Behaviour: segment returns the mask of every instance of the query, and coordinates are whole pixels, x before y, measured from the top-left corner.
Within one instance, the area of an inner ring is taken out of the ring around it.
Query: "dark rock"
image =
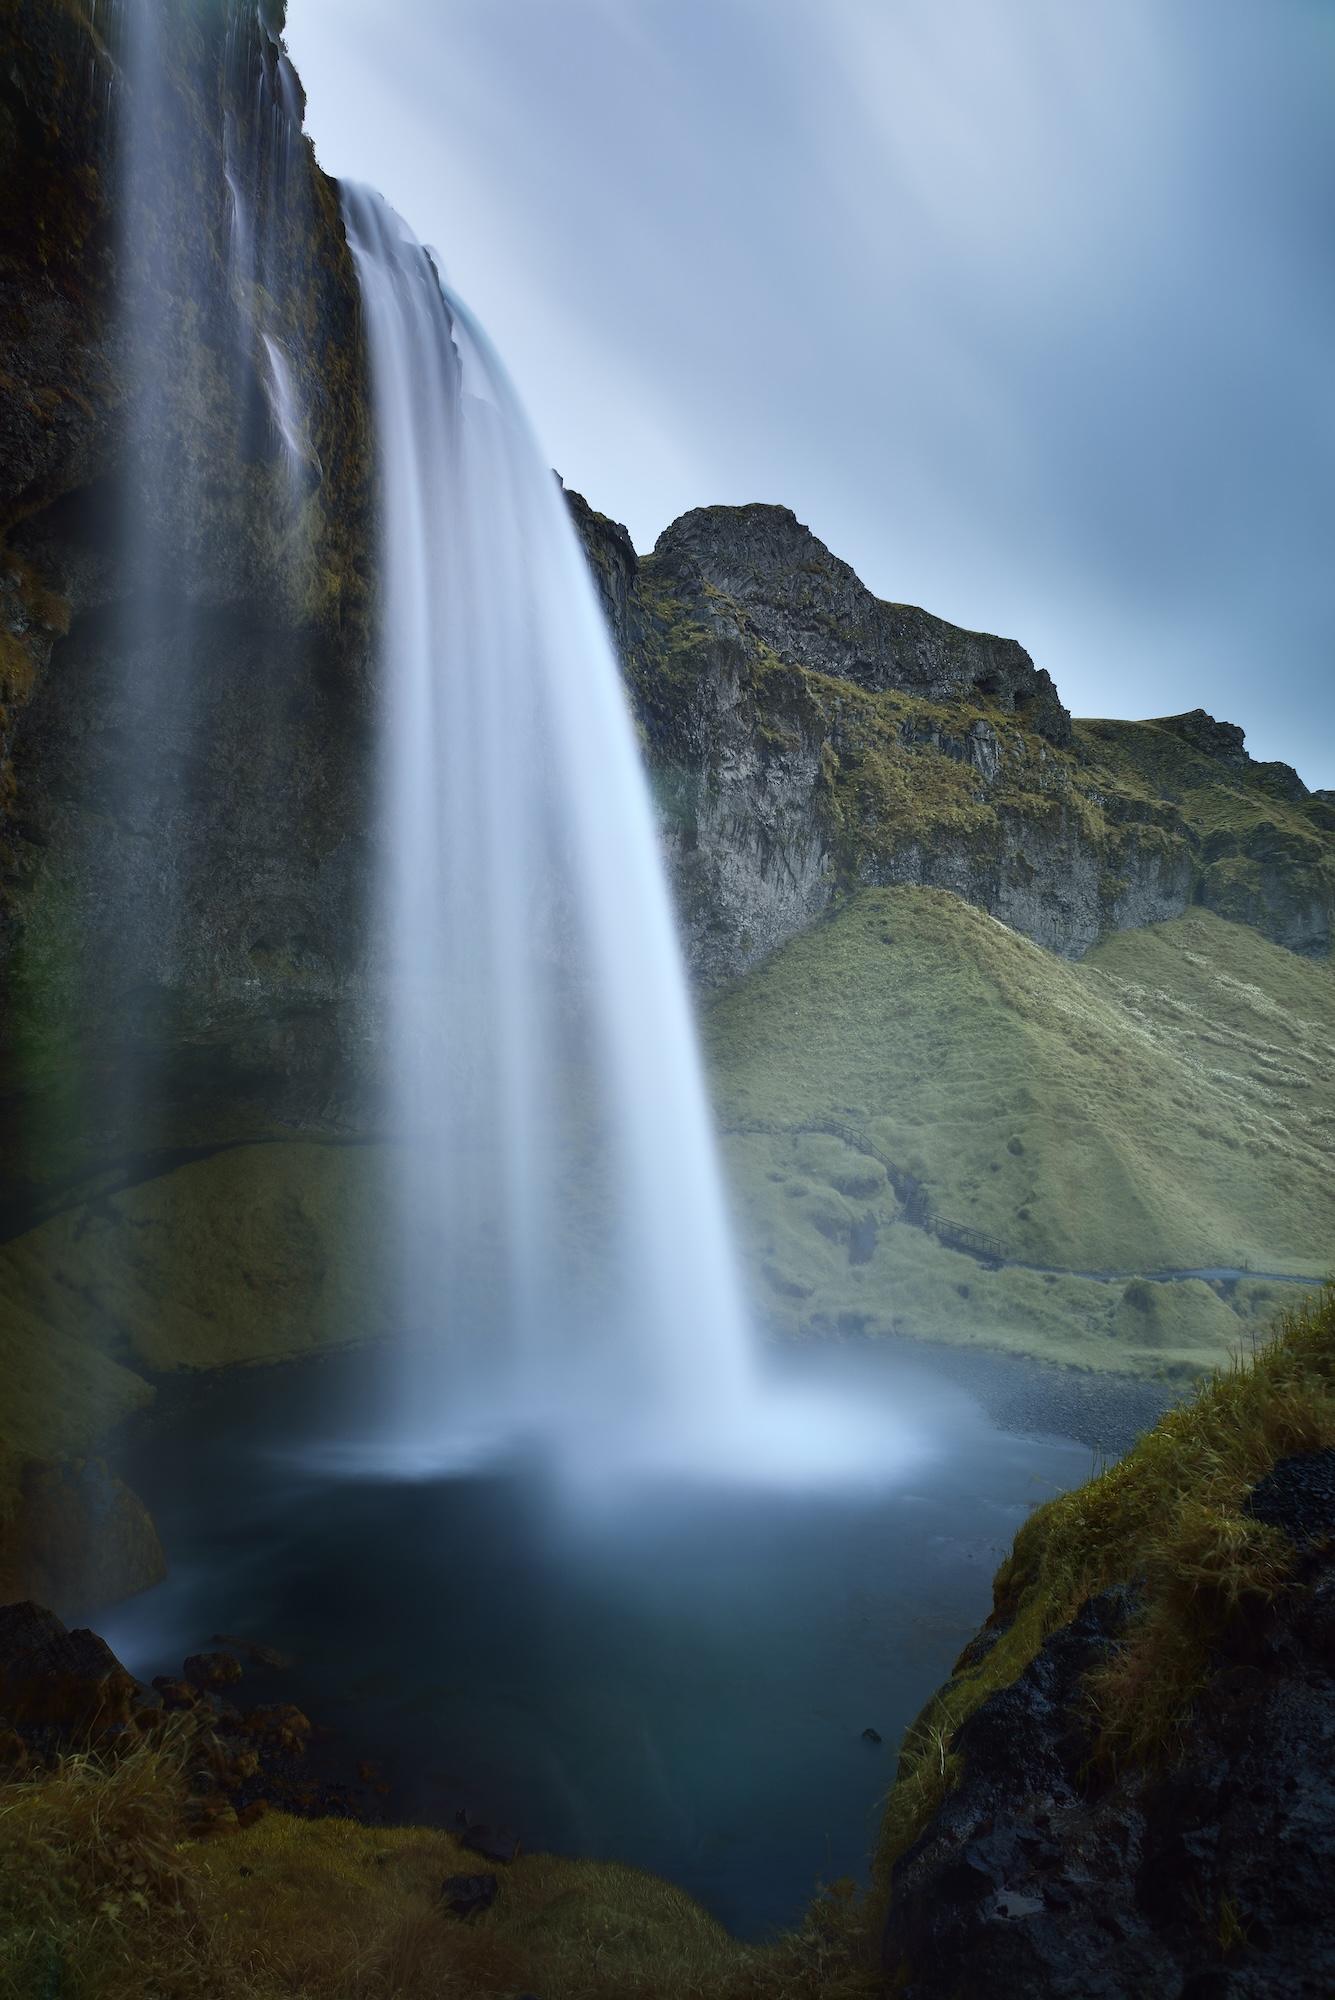
[[[1155,719],[1156,726],[1172,732],[1202,754],[1236,770],[1244,770],[1252,761],[1245,749],[1245,735],[1242,728],[1231,723],[1218,721],[1201,708],[1184,714]]]
[[[1178,1761],[1153,1770],[1092,1771],[1083,1678],[1116,1639],[1134,1600],[1115,1592],[1094,1600],[1048,1642],[1013,1686],[997,1692],[955,1735],[963,1775],[916,1842],[895,1864],[884,1942],[885,1967],[900,1979],[905,2000],[975,2000],[1013,1994],[1045,2000],[1225,1994],[1256,2000],[1335,1993],[1335,1906],[1328,1889],[1335,1862],[1335,1646],[1335,1571],[1327,1567],[1283,1594],[1264,1620],[1240,1625],[1197,1704],[1189,1747]],[[1322,1482],[1298,1480],[1304,1509]]]
[[[252,1664],[277,1670],[288,1669],[294,1664],[291,1656],[278,1650],[256,1642],[221,1633],[213,1633],[212,1638],[214,1645],[226,1648],[243,1657]]]
[[[519,1847],[518,1838],[504,1829],[494,1829],[481,1823],[469,1826],[459,1837],[461,1845],[489,1860],[500,1863],[509,1863],[515,1858]]]
[[[445,1879],[441,1887],[441,1894],[447,1909],[459,1918],[466,1918],[489,1909],[495,1901],[498,1891],[498,1879],[493,1873],[471,1876],[456,1875]]]
[[[870,1726],[861,1731],[862,1740],[874,1746],[882,1745],[883,1739],[880,1733]]]
[[[632,623],[631,600],[640,562],[626,527],[593,509],[582,495],[562,484],[562,491],[589,560],[607,622],[617,649],[624,654],[631,642]]]
[[[1244,1504],[1244,1510],[1259,1521],[1280,1529],[1297,1547],[1306,1548],[1335,1537],[1335,1449],[1327,1447],[1292,1455],[1282,1460],[1254,1488]]]
[[[192,1682],[166,1675],[153,1677],[153,1689],[160,1697],[164,1708],[171,1710],[183,1710],[195,1708],[201,1700],[200,1691]]]
[[[159,89],[139,90],[89,10],[16,0],[0,29],[0,220],[0,612],[27,660],[0,707],[0,1078],[15,1115],[0,1151],[0,1213],[13,1231],[44,1197],[131,1155],[299,1131],[337,1137],[364,1128],[373,1091],[366,1074],[370,879],[372,455],[360,297],[333,187],[294,132],[281,199],[254,219],[282,277],[280,300],[237,296],[228,169],[259,156],[252,122],[300,99],[288,62],[254,7],[155,8],[164,57]],[[283,335],[309,434],[302,445],[318,479],[293,503],[267,401],[269,309],[285,316]],[[48,936],[71,972],[58,1001],[23,954],[32,934]],[[140,200],[152,206],[147,232],[129,221]],[[265,203],[255,174],[244,198]]]
[[[242,1677],[242,1666],[234,1653],[225,1651],[188,1656],[183,1665],[183,1678],[200,1688],[215,1689],[236,1684]]]
[[[71,1739],[96,1738],[130,1726],[138,1685],[99,1636],[83,1627],[70,1631],[54,1613],[31,1601],[0,1605],[0,1712],[12,1726],[54,1730]]]
[[[784,506],[758,505],[698,508],[674,521],[657,542],[654,555],[679,573],[684,567],[744,609],[762,640],[786,662],[874,689],[904,689],[942,703],[961,696],[994,700],[1003,710],[1029,710],[1038,732],[1061,744],[1070,741],[1070,717],[1058,701],[1050,679],[1015,641],[962,630],[916,607],[881,601]]]
[[[261,1704],[247,1711],[241,1719],[241,1725],[249,1734],[263,1739],[267,1738],[289,1750],[304,1751],[312,1729],[310,1719],[292,1704]]]

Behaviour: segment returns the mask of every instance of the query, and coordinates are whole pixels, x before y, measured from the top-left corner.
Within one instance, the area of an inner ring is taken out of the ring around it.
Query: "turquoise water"
[[[323,1751],[350,1774],[357,1758],[379,1759],[390,1791],[367,1798],[392,1819],[453,1823],[457,1813],[512,1827],[527,1847],[630,1861],[680,1882],[739,1934],[758,1938],[796,1920],[818,1881],[865,1873],[899,1738],[989,1608],[991,1574],[1033,1504],[1089,1476],[1090,1443],[999,1428],[971,1396],[912,1350],[823,1357],[846,1392],[910,1414],[924,1454],[877,1485],[818,1491],[665,1482],[577,1496],[536,1458],[460,1477],[406,1482],[337,1479],[310,1467],[302,1452],[365,1387],[368,1356],[230,1379],[128,1448],[121,1465],[159,1520],[172,1570],[162,1587],[94,1622],[137,1673],[168,1672],[219,1632],[250,1637],[294,1656],[285,1673],[249,1670],[239,1700],[293,1700],[337,1732]]]

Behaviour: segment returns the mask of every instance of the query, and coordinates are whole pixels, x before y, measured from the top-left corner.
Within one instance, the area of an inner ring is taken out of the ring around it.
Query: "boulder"
[[[98,1458],[78,1459],[60,1464],[33,1458],[22,1466],[18,1509],[0,1539],[0,1601],[32,1598],[63,1613],[108,1605],[152,1587],[166,1577],[166,1558],[151,1517],[139,1498]]]
[[[456,1875],[445,1879],[440,1891],[446,1907],[453,1915],[463,1918],[480,1913],[491,1907],[498,1893],[498,1882],[495,1874],[485,1873],[477,1876]]]
[[[70,1631],[54,1612],[30,1600],[0,1606],[0,1712],[9,1724],[22,1729],[52,1729],[67,1738],[91,1740],[131,1725],[138,1684],[100,1637],[83,1627]]]
[[[516,1836],[504,1829],[495,1829],[484,1824],[470,1825],[460,1837],[460,1844],[471,1851],[478,1853],[488,1860],[499,1863],[507,1864],[513,1861],[518,1851],[519,1843]]]

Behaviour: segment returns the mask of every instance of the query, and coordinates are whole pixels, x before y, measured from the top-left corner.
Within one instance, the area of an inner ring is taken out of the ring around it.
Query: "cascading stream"
[[[613,652],[566,507],[495,354],[408,229],[374,192],[344,186],[344,216],[364,298],[383,489],[383,885],[389,979],[390,1124],[404,1142],[394,1203],[408,1344],[394,1440],[412,1461],[437,1465],[536,1431],[590,1454],[651,1462],[713,1455],[736,1430],[753,1395],[750,1339],[734,1266],[690,1009],[643,774]]]

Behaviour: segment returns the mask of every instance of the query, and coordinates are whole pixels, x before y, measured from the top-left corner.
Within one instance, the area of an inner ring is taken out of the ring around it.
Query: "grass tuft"
[[[1131,1586],[1138,1605],[1123,1641],[1087,1684],[1099,1762],[1111,1767],[1151,1764],[1178,1754],[1189,1732],[1193,1701],[1210,1679],[1214,1651],[1225,1634],[1269,1603],[1291,1581],[1295,1555],[1284,1535],[1244,1513],[1246,1497],[1279,1459],[1335,1443],[1335,1288],[1329,1287],[1279,1319],[1270,1340],[1251,1357],[1238,1359],[1191,1400],[1167,1413],[1125,1458],[1086,1485],[1039,1508],[1021,1530],[994,1583],[994,1607],[983,1642],[973,1642],[907,1737],[885,1819],[877,1864],[879,1891],[885,1895],[893,1862],[913,1843],[957,1778],[960,1766],[948,1747],[957,1729],[993,1692],[1016,1679],[1051,1632],[1068,1621],[1089,1597],[1116,1585]]]

